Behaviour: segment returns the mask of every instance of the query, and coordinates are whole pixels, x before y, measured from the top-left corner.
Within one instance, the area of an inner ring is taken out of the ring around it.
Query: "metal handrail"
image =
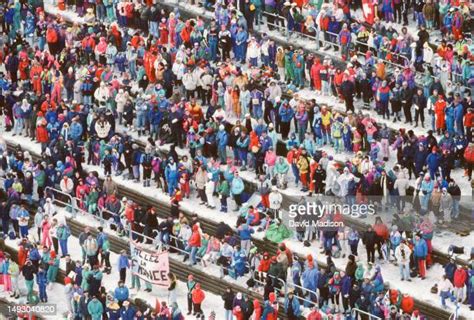
[[[306,302],[311,306],[318,306],[318,301],[313,301],[306,298],[307,293],[312,294],[316,297],[318,297],[318,296],[317,292],[314,291],[306,288],[300,285],[294,284],[288,285],[291,289],[299,288],[304,295],[303,297],[295,293],[294,292],[294,296],[298,298],[300,300]]]
[[[374,319],[377,320],[381,320],[383,319],[370,313],[357,308],[352,308],[351,311],[351,318],[352,316],[355,320],[356,315],[356,311],[358,313],[364,314],[368,316],[370,320]]]
[[[45,194],[51,194],[52,200],[57,202],[61,204],[66,207],[70,207],[73,211],[77,209],[81,210],[80,208],[76,208],[75,202],[73,197],[69,194],[50,186],[46,186],[44,190]],[[55,194],[59,194],[69,199],[71,201],[68,203],[58,199],[53,195]]]

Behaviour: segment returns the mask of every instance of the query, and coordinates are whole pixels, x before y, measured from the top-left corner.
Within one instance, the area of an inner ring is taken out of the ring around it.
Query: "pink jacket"
[[[276,152],[271,151],[267,151],[265,157],[265,164],[267,164],[269,166],[274,166],[276,162],[277,157],[275,153]]]

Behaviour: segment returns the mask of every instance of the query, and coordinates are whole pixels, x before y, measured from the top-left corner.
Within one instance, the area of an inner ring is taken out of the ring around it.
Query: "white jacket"
[[[74,187],[74,183],[73,183],[72,179],[68,178],[64,179],[61,179],[60,186],[62,192],[70,194],[71,193],[72,193]]]
[[[213,81],[213,77],[210,74],[206,73],[202,73],[199,78],[199,86],[205,90],[210,90]]]
[[[184,86],[186,90],[192,91],[196,89],[197,87],[198,80],[196,77],[195,73],[191,72],[187,72],[187,73],[183,75],[182,81]]]
[[[431,63],[433,59],[434,54],[432,48],[428,46],[423,49],[423,59],[424,63]]]
[[[109,90],[106,85],[102,85],[98,87],[94,93],[94,98],[100,103],[105,103],[109,97],[110,95]]]
[[[395,256],[398,262],[402,264],[406,264],[410,262],[411,249],[405,244],[402,243],[396,248],[395,252]],[[402,256],[402,248],[405,252],[405,257]]]
[[[176,76],[178,80],[180,80],[182,79],[184,74],[185,66],[183,63],[177,63],[175,62],[172,67],[172,71]]]
[[[48,217],[52,217],[56,212],[56,209],[54,204],[51,202],[46,202],[43,207],[44,213],[44,214],[50,216]]]
[[[124,107],[127,101],[127,96],[129,95],[125,92],[121,93],[120,92],[116,94],[115,100],[117,108],[117,112],[121,113],[124,111]]]
[[[279,210],[281,206],[283,198],[282,197],[281,193],[277,191],[272,191],[269,195],[270,209],[277,210]]]
[[[259,58],[260,56],[260,47],[256,41],[251,41],[248,46],[247,51],[247,56],[249,59],[254,58]]]
[[[398,189],[399,196],[406,196],[406,191],[409,186],[409,180],[404,177],[401,177],[396,179],[394,185],[394,189]]]

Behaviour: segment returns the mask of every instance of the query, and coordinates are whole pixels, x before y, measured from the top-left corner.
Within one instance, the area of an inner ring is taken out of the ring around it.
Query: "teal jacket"
[[[102,304],[97,298],[93,299],[89,302],[87,307],[88,311],[91,316],[92,320],[102,320],[103,308]]]

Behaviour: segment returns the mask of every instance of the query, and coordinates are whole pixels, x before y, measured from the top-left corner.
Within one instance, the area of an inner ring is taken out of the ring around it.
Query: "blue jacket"
[[[78,122],[75,121],[71,123],[70,130],[70,135],[73,140],[79,140],[82,135],[83,131],[82,125]]]
[[[33,261],[37,261],[41,259],[41,257],[37,248],[32,248],[29,254],[29,259]]]
[[[121,319],[124,320],[133,320],[135,316],[136,311],[135,310],[133,307],[130,307],[127,309],[124,307],[123,306],[120,312],[121,314]]]
[[[430,194],[432,193],[434,187],[434,183],[431,179],[428,183],[426,180],[423,180],[421,184],[421,190],[423,193]]]
[[[463,121],[464,111],[463,105],[460,103],[458,104],[457,104],[454,110],[454,114],[455,120],[458,124],[459,123]]]
[[[266,138],[260,137],[259,141],[261,145],[262,151],[262,152],[266,152],[272,145],[273,147],[273,142],[271,138],[268,136],[264,137]]]
[[[33,34],[35,30],[35,17],[32,15],[27,15],[25,23],[25,28],[24,32],[26,35],[31,34]]]
[[[255,233],[253,232],[255,231],[246,224],[244,224],[240,226],[238,230],[239,236],[241,240],[250,240],[251,238],[251,234]]]
[[[427,245],[425,240],[421,238],[417,242],[415,239],[414,244],[414,250],[413,248],[414,257],[419,258],[426,258],[428,251]]]
[[[117,287],[114,292],[114,298],[120,301],[124,301],[128,299],[129,297],[129,291],[127,287],[123,286],[124,287]]]
[[[216,136],[216,138],[218,149],[223,149],[227,146],[228,142],[228,133],[224,130],[219,130]]]
[[[290,106],[286,107],[283,105],[281,105],[279,109],[279,113],[281,121],[282,122],[286,123],[291,121],[294,115],[294,111]]]
[[[129,260],[127,256],[120,255],[119,258],[118,263],[118,267],[119,269],[128,268],[130,267]]]
[[[426,161],[427,155],[427,151],[424,149],[420,151],[419,148],[417,148],[415,154],[415,159],[414,157],[415,163],[415,167],[417,171],[416,174],[418,174],[421,172],[424,165]]]
[[[163,114],[159,109],[155,110],[154,109],[154,108],[150,110],[148,115],[149,117],[150,124],[155,125],[160,125],[161,122],[163,118]]]
[[[446,275],[448,279],[453,280],[454,278],[454,273],[456,269],[456,264],[452,263],[449,263],[444,266],[445,274]]]
[[[293,311],[294,315],[298,317],[301,315],[300,304],[297,298],[295,297],[292,298],[291,304]],[[290,302],[288,296],[285,300],[284,306],[285,308],[285,312],[288,312]]]
[[[177,181],[178,177],[178,173],[177,166],[176,164],[168,164],[166,167],[165,172],[165,176],[167,181]]]
[[[245,272],[246,260],[246,255],[245,250],[242,249],[241,251],[235,251],[232,257],[233,263],[234,268],[237,276],[243,276]]]
[[[264,124],[259,124],[257,125],[256,125],[254,130],[257,135],[258,136],[262,136],[260,135],[264,132],[267,132],[267,126]]]
[[[431,170],[435,170],[439,167],[440,161],[440,155],[437,153],[431,153],[427,156],[426,160],[426,164]]]
[[[8,260],[8,262],[6,261],[4,261],[1,266],[1,270],[0,268],[2,274],[8,274],[9,264],[10,264]]]
[[[352,284],[351,277],[346,275],[341,279],[341,291],[342,295],[350,294],[349,293],[352,286]]]
[[[244,189],[244,184],[241,178],[239,177],[235,178],[234,178],[231,184],[231,193],[234,195],[238,195],[242,193]]]
[[[48,283],[47,277],[47,273],[44,271],[39,271],[37,274],[36,279],[36,283],[37,281],[38,286],[46,286]]]
[[[318,287],[319,275],[319,271],[315,268],[309,268],[303,272],[302,277],[303,283],[303,287],[309,290],[316,291],[317,287]]]

